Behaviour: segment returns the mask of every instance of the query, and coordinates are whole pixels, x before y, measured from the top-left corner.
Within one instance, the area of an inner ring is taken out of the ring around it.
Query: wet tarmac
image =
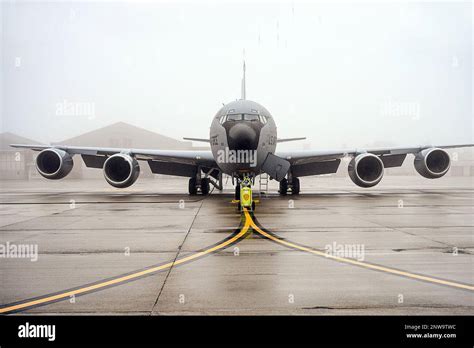
[[[0,306],[4,313],[45,314],[139,314],[147,315],[222,314],[474,314],[474,184],[472,178],[447,177],[435,181],[416,177],[389,176],[374,188],[364,190],[352,184],[348,178],[315,177],[301,179],[302,195],[280,197],[273,181],[268,195],[263,195],[249,224],[232,203],[233,191],[229,181],[222,193],[216,190],[209,196],[187,196],[187,179],[173,178],[141,179],[133,186],[124,190],[112,188],[102,180],[74,180],[52,181],[37,179],[28,182],[2,181],[0,192],[0,245],[27,245],[38,248],[38,258],[0,258]],[[251,226],[251,221],[276,238],[271,240]]]

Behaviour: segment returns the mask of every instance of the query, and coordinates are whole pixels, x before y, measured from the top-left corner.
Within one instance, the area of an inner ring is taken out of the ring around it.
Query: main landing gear
[[[189,179],[188,189],[189,195],[195,195],[199,192],[203,195],[208,195],[210,192],[210,184],[219,190],[223,191],[223,177],[222,173],[219,169],[215,168],[208,168],[198,167],[196,172],[194,176]]]
[[[279,191],[280,195],[286,195],[290,190],[292,194],[297,195],[300,193],[300,182],[299,178],[293,177],[290,176],[287,180],[287,177],[280,181],[280,186]]]
[[[196,195],[199,190],[202,195],[208,195],[210,190],[210,179],[208,178],[201,178],[200,180],[200,184],[198,184],[198,181],[196,177],[193,177],[189,179],[188,190],[189,194],[192,195]]]

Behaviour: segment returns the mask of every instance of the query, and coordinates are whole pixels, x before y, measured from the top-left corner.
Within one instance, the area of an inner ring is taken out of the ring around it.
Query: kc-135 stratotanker
[[[159,174],[189,177],[188,192],[192,195],[199,193],[205,195],[209,193],[211,184],[219,189],[223,187],[222,174],[230,175],[235,186],[235,198],[239,200],[241,182],[255,184],[255,178],[263,174],[279,182],[279,194],[300,194],[300,177],[335,173],[343,157],[352,157],[348,166],[348,174],[355,184],[362,187],[371,187],[376,185],[382,180],[384,169],[401,166],[408,154],[414,154],[414,165],[417,172],[425,178],[433,179],[442,177],[449,171],[451,160],[445,149],[474,146],[474,144],[440,145],[370,149],[364,149],[277,151],[277,144],[281,142],[301,140],[306,138],[278,138],[275,120],[267,109],[258,103],[246,99],[245,66],[244,61],[241,99],[225,104],[214,116],[211,124],[209,139],[193,138],[183,138],[189,140],[210,143],[211,151],[184,151],[157,149],[138,149],[70,146],[64,145],[43,145],[11,144],[12,148],[28,148],[40,152],[36,158],[36,168],[41,175],[48,179],[61,179],[68,175],[73,167],[73,155],[81,155],[87,167],[102,169],[106,181],[111,185],[118,188],[124,188],[133,184],[138,178],[140,171],[139,161],[147,161],[153,173]]]

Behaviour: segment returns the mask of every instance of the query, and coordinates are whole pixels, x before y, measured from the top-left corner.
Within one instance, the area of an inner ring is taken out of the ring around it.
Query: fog
[[[240,2],[96,2],[2,2],[1,7],[1,133],[6,131],[43,142],[56,142],[121,120],[178,139],[182,137],[208,137],[211,119],[222,104],[239,98],[243,57],[247,67],[247,98],[260,103],[270,110],[277,124],[279,137],[307,136],[307,141],[284,145],[288,148],[316,148],[465,143],[473,142],[472,83],[472,3],[374,3]]]

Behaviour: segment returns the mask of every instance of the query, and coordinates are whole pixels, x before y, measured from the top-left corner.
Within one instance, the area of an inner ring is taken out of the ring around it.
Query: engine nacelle
[[[363,154],[358,155],[350,161],[348,168],[349,175],[352,181],[357,185],[361,187],[371,187],[377,185],[381,180],[383,176],[384,172],[384,166],[382,160],[378,156],[368,153]]]
[[[137,179],[139,175],[140,171],[140,167],[136,159],[126,154],[114,154],[107,159],[104,164],[103,169],[105,178],[108,183],[113,186],[119,188],[123,188],[131,186]]]
[[[449,154],[445,150],[437,148],[428,148],[416,154],[414,161],[414,165],[417,172],[424,177],[430,179],[439,178],[445,175],[448,171],[451,163]]]
[[[44,177],[48,179],[59,179],[63,178],[69,174],[73,167],[73,161],[72,156],[63,150],[53,148],[49,148],[41,151],[38,155],[36,159],[36,167],[39,173]]]

